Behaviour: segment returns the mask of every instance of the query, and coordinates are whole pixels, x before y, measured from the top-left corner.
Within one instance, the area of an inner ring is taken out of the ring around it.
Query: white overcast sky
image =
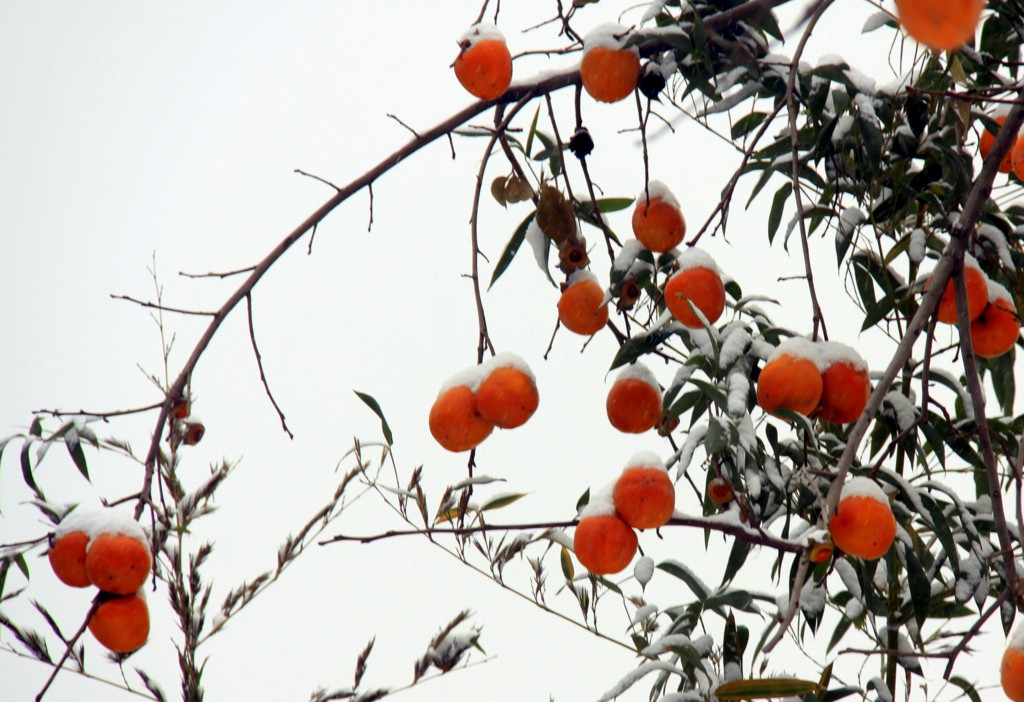
[[[158,330],[147,312],[110,294],[153,299],[153,261],[167,305],[209,310],[219,307],[239,281],[179,277],[252,265],[331,194],[330,187],[293,173],[296,167],[343,185],[404,143],[410,134],[388,112],[420,131],[471,102],[449,69],[459,36],[480,11],[478,2],[302,2],[0,2],[0,335],[0,436],[24,429],[39,408],[110,410],[146,405],[161,398],[142,371],[163,375]],[[238,461],[238,468],[218,494],[219,513],[201,523],[197,537],[217,543],[208,571],[219,604],[228,588],[274,564],[277,545],[328,498],[337,479],[335,466],[354,438],[379,440],[379,422],[351,393],[356,388],[378,398],[396,434],[395,454],[403,478],[422,463],[432,500],[465,474],[465,457],[447,454],[430,439],[425,416],[442,380],[475,360],[476,320],[469,280],[469,212],[483,139],[455,138],[456,160],[443,139],[380,178],[374,188],[373,229],[368,233],[369,197],[359,192],[320,226],[311,256],[305,239],[278,263],[253,294],[256,331],[271,387],[296,437],[287,439],[262,388],[241,307],[225,323],[194,374],[195,409],[209,431],[181,468],[185,481],[197,485],[214,461]],[[472,694],[492,700],[593,700],[636,664],[634,655],[545,614],[425,542],[415,539],[314,548],[273,589],[205,647],[207,699],[304,700],[316,686],[348,686],[355,658],[368,639],[378,637],[366,682],[372,686],[402,686],[436,629],[462,608],[472,609],[491,661],[401,694],[409,702]],[[492,435],[478,453],[479,471],[509,481],[477,491],[483,497],[505,490],[529,494],[492,521],[570,520],[580,493],[608,482],[635,450],[670,451],[655,435],[619,436],[607,426],[603,406],[614,340],[602,334],[580,355],[581,339],[561,332],[547,361],[541,360],[555,322],[556,295],[525,250],[485,299],[494,342],[528,359],[540,380],[541,408],[526,427]],[[803,282],[777,280],[803,272],[799,259],[766,244],[764,204],[744,212],[742,192],[730,219],[729,237],[704,240],[704,246],[748,294],[759,292],[786,302],[774,311],[782,325],[809,332],[810,311]],[[651,138],[651,175],[673,188],[693,229],[706,220],[739,156],[691,121],[667,112],[678,131]],[[619,133],[637,122],[633,104],[598,105],[584,97],[585,119],[597,143],[590,168],[607,195],[631,196],[642,188],[643,168],[635,133]],[[838,51],[882,83],[893,78],[887,62],[892,30],[860,36],[868,3],[839,3],[816,32],[806,59]],[[91,486],[56,451],[43,465],[38,478],[54,501],[94,503],[138,490],[139,469],[91,451]],[[849,327],[851,304],[840,291],[831,236],[814,243],[832,337],[859,347],[878,366],[888,352]],[[686,560],[711,584],[718,584],[729,544],[713,536],[708,554],[700,532],[673,531],[664,540],[642,533],[641,544],[653,558]],[[13,449],[0,463],[0,543],[37,536],[44,528],[26,499]],[[130,661],[156,676],[172,700],[177,694],[173,621],[163,593],[154,593],[152,641]],[[552,15],[554,2],[505,3],[499,20],[513,52],[561,46],[549,31],[520,32]],[[75,630],[91,594],[54,586],[44,559],[32,558],[31,594],[50,608],[66,630]],[[524,204],[503,210],[486,196],[481,211],[480,244],[493,263],[528,209]],[[49,669],[0,651],[0,687],[6,700],[30,699]],[[327,533],[365,534],[402,526],[378,497],[367,495]],[[175,336],[169,371],[173,378],[205,326],[204,319],[166,315],[165,330]],[[63,673],[48,700],[132,700],[106,686]],[[607,20],[638,21],[644,7],[605,1],[578,14],[578,31]],[[144,453],[154,416],[98,427]],[[649,597],[662,607],[689,601],[690,594],[665,576]],[[576,62],[575,54],[516,61],[517,77]],[[89,638],[86,658],[100,677],[120,677]],[[573,130],[567,91],[554,99],[563,137]],[[775,672],[808,670],[789,650],[771,659]],[[565,606],[556,560],[549,556],[551,599]],[[628,617],[609,608],[609,634],[624,638]],[[9,608],[12,616],[45,630],[26,604]],[[509,581],[528,589],[526,565],[513,563]],[[612,227],[628,234],[628,212],[613,216]],[[670,381],[672,368],[654,367],[660,382]],[[496,160],[486,180],[507,170]],[[608,279],[599,247],[597,275]],[[646,699],[643,681],[632,698]],[[532,106],[516,126],[527,127]]]

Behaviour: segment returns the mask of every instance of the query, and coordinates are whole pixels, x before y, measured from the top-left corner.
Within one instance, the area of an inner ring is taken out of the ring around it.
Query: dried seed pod
[[[540,190],[536,216],[536,222],[545,235],[558,245],[565,241],[574,239],[576,235],[576,225],[574,212],[571,204],[555,186],[543,185]]]
[[[651,100],[657,100],[659,95],[666,85],[666,81],[659,66],[653,62],[649,62],[642,68],[640,78],[638,84],[638,88],[643,95]]]
[[[503,192],[504,198],[508,203],[516,203],[530,200],[533,196],[534,192],[529,183],[513,174],[506,179]]]
[[[586,250],[585,242],[582,238],[578,240],[569,240],[562,243],[559,247],[559,267],[563,272],[567,274],[585,267],[589,264],[589,257]]]
[[[192,446],[198,444],[202,439],[205,434],[205,426],[199,421],[194,420],[183,422],[181,441],[186,445]]]
[[[619,310],[623,310],[632,309],[640,297],[642,290],[640,286],[634,278],[627,278],[619,287],[616,294],[617,301],[616,304]]]
[[[490,191],[492,196],[500,205],[505,206],[507,205],[507,199],[505,193],[507,182],[507,176],[498,176],[491,182]]]
[[[594,142],[589,132],[586,128],[581,126],[577,129],[568,142],[568,147],[573,154],[579,159],[583,159],[593,151],[594,146]]]

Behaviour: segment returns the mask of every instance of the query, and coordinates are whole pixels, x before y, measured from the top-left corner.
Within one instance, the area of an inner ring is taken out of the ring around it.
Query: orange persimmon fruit
[[[717,477],[709,481],[707,488],[707,497],[710,502],[720,508],[725,506],[735,498],[735,493],[732,485],[729,480],[721,477]]]
[[[779,410],[786,409],[810,416],[818,406],[823,388],[823,377],[815,360],[817,352],[815,343],[798,337],[793,337],[780,345],[761,370],[758,378],[756,393],[759,406],[767,413],[774,414]]]
[[[615,482],[613,490],[613,500],[616,513],[630,526],[637,529],[659,528],[668,522],[675,510],[675,492],[674,485],[660,459],[656,456],[645,452],[634,456]]]
[[[97,641],[111,651],[117,653],[128,653],[136,650],[146,643],[150,629],[150,616],[145,598],[137,593],[104,598],[88,622],[88,628]]]
[[[985,0],[895,0],[900,24],[909,35],[919,42],[937,51],[957,49],[973,38],[982,12],[985,6]]]
[[[1006,696],[1013,702],[1024,702],[1024,641],[1021,641],[1021,632],[1019,628],[1002,656],[1000,671],[1001,685]]]
[[[583,87],[591,97],[601,102],[612,103],[622,100],[631,94],[637,86],[640,74],[640,61],[639,52],[636,47],[624,48],[625,38],[630,31],[618,24],[605,24],[596,28],[584,38],[584,48],[580,66],[580,76]]]
[[[431,434],[442,447],[452,452],[468,451],[476,447],[490,435],[495,425],[481,416],[478,410],[476,398],[472,388],[465,385],[458,385],[444,390],[438,395],[431,408],[428,420]]]
[[[51,567],[56,576],[64,583],[72,587],[83,588],[91,584],[86,569],[86,549],[89,542],[89,536],[82,531],[71,531],[67,533],[54,535],[48,556]]]
[[[720,318],[725,306],[725,291],[723,282],[713,259],[705,253],[696,249],[690,248],[682,252],[677,260],[681,268],[666,283],[664,293],[665,304],[675,319],[688,328],[699,329],[703,328],[701,321],[690,308],[690,304],[704,315],[709,324],[713,324]]]
[[[152,558],[149,547],[144,541],[132,535],[121,533],[102,533],[95,536],[90,543],[86,553],[85,566],[90,582],[105,592],[117,595],[127,595],[138,591],[146,581],[152,565]]]
[[[568,285],[562,293],[557,305],[559,319],[562,325],[574,333],[587,336],[594,334],[605,326],[608,320],[608,310],[604,292],[593,274],[586,271],[578,271],[569,277]]]
[[[686,224],[678,202],[669,189],[659,181],[650,181],[645,191],[638,195],[632,217],[632,228],[636,239],[652,252],[663,253],[678,246],[685,236]]]
[[[463,87],[474,96],[483,100],[491,100],[503,94],[510,85],[513,71],[511,55],[502,34],[495,26],[488,24],[479,24],[473,26],[460,40],[460,52],[453,65],[455,75]]]
[[[643,364],[635,363],[620,372],[608,393],[606,401],[606,412],[611,425],[623,433],[643,433],[657,426],[662,417],[662,395],[656,380],[651,372]]]
[[[1024,180],[1024,137],[1018,137],[1010,151],[1011,164],[1013,173],[1020,179]]]
[[[987,277],[979,267],[974,258],[968,255],[964,258],[964,280],[967,294],[969,319],[974,320],[981,314],[988,302],[988,284]],[[957,323],[957,311],[954,282],[951,276],[941,297],[938,307],[938,321],[952,325]],[[929,288],[931,281],[930,277],[925,286],[925,291]]]
[[[626,568],[632,560],[638,548],[638,539],[632,528],[616,514],[594,514],[581,517],[576,527],[574,534],[574,550],[578,559],[583,566],[594,575],[606,575],[620,572]]]
[[[498,427],[508,429],[521,426],[533,415],[539,404],[539,395],[535,379],[525,364],[521,365],[510,359],[507,365],[496,365],[489,371],[476,390],[476,400],[477,410],[482,418]]]
[[[887,552],[896,536],[896,523],[888,499],[880,487],[868,478],[858,477],[850,480],[844,485],[841,498],[829,523],[829,532],[834,544],[847,554],[869,560],[878,559]]]
[[[980,316],[971,322],[970,329],[973,350],[976,355],[985,358],[996,358],[1012,349],[1020,335],[1020,325],[1012,298],[1007,290],[999,284],[989,281],[989,301]]]
[[[979,152],[982,160],[987,159],[998,135],[991,133],[988,129],[983,129],[979,141]],[[1017,142],[1016,140],[1007,151],[1002,160],[999,167],[999,172],[1004,173],[1010,173],[1013,169],[1013,152]],[[993,116],[994,121],[1000,125],[1004,124],[1006,117],[1005,113]]]
[[[817,414],[823,420],[839,424],[848,423],[858,419],[866,406],[871,390],[866,363],[856,351],[843,344],[829,341],[820,343],[823,354],[827,357],[825,370],[822,374],[823,387]]]

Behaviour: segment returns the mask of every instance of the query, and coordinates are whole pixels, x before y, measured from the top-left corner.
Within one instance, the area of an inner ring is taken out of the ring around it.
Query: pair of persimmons
[[[589,94],[598,101],[610,103],[619,101],[631,94],[638,84],[640,75],[640,57],[637,47],[625,47],[630,30],[616,24],[604,24],[585,36],[580,71],[581,82]],[[491,100],[501,96],[510,86],[513,72],[512,59],[504,37],[498,28],[491,24],[479,23],[472,26],[459,41],[460,52],[453,65],[456,77],[465,89],[478,99]]]
[[[967,296],[968,317],[971,321],[970,334],[974,354],[984,358],[998,357],[1012,349],[1020,335],[1020,323],[1012,297],[1004,287],[989,279],[971,255],[964,255],[964,279]],[[937,317],[939,321],[948,324],[956,324],[958,311],[955,296],[954,281],[949,279],[938,306]]]
[[[99,602],[88,623],[88,629],[101,644],[115,653],[128,653],[141,647],[148,638],[150,626],[148,606],[141,589],[150,573],[152,559],[145,533],[135,520],[112,509],[89,511],[80,508],[63,519],[53,535],[48,556],[53,571],[62,582],[72,587],[83,588],[93,585],[100,589]]]

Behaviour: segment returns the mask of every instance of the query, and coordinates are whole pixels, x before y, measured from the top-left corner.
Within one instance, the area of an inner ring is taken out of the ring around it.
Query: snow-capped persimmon
[[[591,97],[601,102],[610,103],[618,102],[631,94],[637,86],[640,74],[640,58],[638,49],[634,46],[626,48],[629,32],[627,28],[617,24],[602,24],[586,35],[583,41],[584,47],[580,67],[580,77],[584,88]]]
[[[1000,673],[1002,688],[1008,699],[1014,702],[1024,702],[1024,627],[1019,625],[1004,652],[1001,662]]]
[[[93,538],[88,547],[85,564],[90,582],[105,592],[118,595],[126,595],[138,591],[146,581],[152,565],[152,558],[149,547],[145,540],[134,534],[120,533],[100,533]]]
[[[432,435],[442,447],[452,452],[468,451],[476,447],[490,435],[495,425],[484,418],[479,413],[473,388],[466,385],[455,385],[443,389],[434,402],[429,414],[429,427]]]
[[[56,534],[52,538],[48,556],[51,567],[56,576],[64,583],[72,587],[83,588],[91,584],[85,567],[86,555],[86,549],[90,537],[82,531],[71,531],[66,533]]]
[[[997,135],[983,128],[979,141],[979,154],[984,161],[987,158],[995,142]],[[1004,156],[999,167],[999,172],[1004,173],[1010,173],[1013,169],[1013,152],[1018,140],[1015,140]],[[993,120],[1000,125],[1004,124],[1006,117],[1006,113],[993,115]]]
[[[823,380],[819,365],[819,356],[816,344],[796,336],[782,343],[770,357],[759,373],[756,393],[759,406],[768,414],[776,414],[778,410],[787,409],[809,417],[819,405],[823,387]]]
[[[865,477],[857,477],[848,481],[843,487],[841,498],[829,523],[829,530],[833,543],[847,554],[869,560],[876,560],[888,551],[896,536],[896,522],[886,495],[876,483]]]
[[[594,334],[604,327],[608,320],[608,310],[604,292],[593,274],[585,270],[580,270],[570,275],[565,289],[562,293],[557,305],[559,319],[562,325],[574,333],[587,336]]]
[[[104,597],[88,622],[88,628],[97,641],[111,651],[117,653],[129,653],[136,650],[146,643],[150,629],[150,616],[145,597],[138,593],[127,594],[129,595]]]
[[[662,417],[662,394],[655,377],[647,367],[640,363],[635,363],[621,370],[609,391],[606,401],[606,413],[612,426],[625,433],[643,433],[657,426]]]
[[[645,191],[638,194],[632,217],[632,227],[635,237],[650,251],[662,253],[679,246],[685,236],[686,224],[678,201],[670,190],[661,181],[650,181]]]
[[[576,527],[574,534],[574,550],[579,561],[593,575],[605,575],[618,573],[625,569],[633,559],[638,547],[638,539],[632,528],[615,513],[582,516]]]
[[[690,308],[691,304],[704,315],[709,324],[714,324],[722,315],[725,305],[725,291],[723,282],[715,261],[705,252],[689,247],[678,256],[679,269],[666,283],[664,291],[665,306],[678,321],[688,328],[699,329],[703,328],[701,321]]]
[[[503,94],[510,86],[513,69],[511,56],[504,37],[495,25],[481,23],[472,26],[459,41],[460,52],[453,65],[456,76],[464,88],[474,96],[483,100],[491,100]]]
[[[973,350],[976,355],[985,358],[995,358],[1011,350],[1020,336],[1020,325],[1012,297],[1004,287],[990,280],[988,303],[979,317],[971,322],[970,331]]]
[[[651,452],[642,452],[633,456],[614,484],[613,499],[616,513],[630,526],[637,529],[659,528],[668,522],[675,510],[675,489],[662,461]]]
[[[976,260],[971,255],[964,255],[964,279],[968,303],[968,318],[973,321],[981,314],[988,302],[988,278],[980,268]],[[957,310],[954,281],[951,275],[939,301],[938,310],[938,321],[952,325],[957,323]],[[930,287],[931,276],[925,284],[925,291]]]
[[[527,364],[517,356],[508,353],[496,356],[487,363],[482,371],[484,377],[476,391],[476,400],[477,410],[482,418],[498,427],[508,429],[523,425],[535,412],[539,404],[539,395],[534,375]]]
[[[866,406],[871,390],[866,361],[853,348],[837,342],[825,341],[819,344],[825,367],[822,373],[822,391],[817,415],[823,420],[839,424],[852,422],[858,419]]]
[[[900,25],[912,38],[936,51],[947,51],[957,49],[973,38],[983,10],[985,6],[985,0],[895,0]]]

